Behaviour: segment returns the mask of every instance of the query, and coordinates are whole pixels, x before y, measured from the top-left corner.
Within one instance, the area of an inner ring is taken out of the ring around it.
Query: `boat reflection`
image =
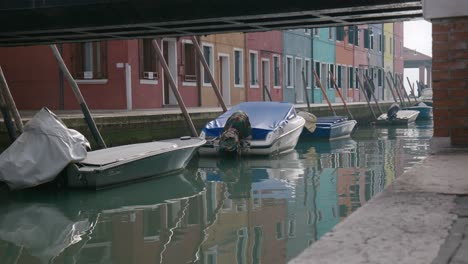
[[[4,264],[16,263],[184,263],[193,259],[199,248],[205,223],[202,209],[203,207],[204,185],[198,176],[179,174],[163,178],[98,192],[67,192],[56,194],[46,194],[40,195],[38,191],[17,193],[0,211],[0,258]],[[39,197],[40,202],[31,202]]]

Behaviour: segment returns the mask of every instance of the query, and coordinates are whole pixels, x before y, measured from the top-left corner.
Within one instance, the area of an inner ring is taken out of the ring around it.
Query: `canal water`
[[[351,138],[326,142],[300,141],[294,151],[278,157],[268,158],[248,158],[236,160],[201,157],[195,157],[183,173],[97,192],[36,190],[16,193],[1,198],[0,209],[0,263],[5,264],[30,263],[198,263],[284,263],[293,258],[395,180],[402,173],[430,153],[429,141],[432,136],[432,122],[419,122],[411,127],[388,128],[359,127]]]

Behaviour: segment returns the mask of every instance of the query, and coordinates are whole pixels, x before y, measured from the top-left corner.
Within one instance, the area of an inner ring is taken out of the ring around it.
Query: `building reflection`
[[[371,140],[342,139],[329,142],[300,142],[295,151],[277,157],[263,158],[228,159],[212,157],[199,157],[186,173],[104,191],[94,192],[67,192],[60,194],[23,194],[11,198],[6,205],[0,206],[0,258],[4,264],[23,263],[243,263],[285,263],[297,255],[387,186],[413,162],[427,154],[428,150],[423,144],[418,147],[412,145],[409,138],[396,129],[377,129]]]

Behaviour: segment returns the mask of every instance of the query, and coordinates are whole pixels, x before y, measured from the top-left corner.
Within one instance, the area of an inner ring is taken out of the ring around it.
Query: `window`
[[[394,38],[390,37],[390,46],[389,53],[392,54],[393,54],[393,39]]]
[[[243,87],[243,68],[244,70],[243,61],[243,50],[241,49],[234,49],[234,61],[235,65],[234,66],[234,70],[235,86],[239,87]]]
[[[402,41],[400,41],[400,47],[399,54],[400,52],[399,56],[402,57],[403,45]]]
[[[276,239],[279,240],[283,238],[283,224],[282,222],[278,222],[276,225]]]
[[[304,29],[304,33],[307,35],[310,35],[311,31],[310,33],[310,29]]]
[[[251,87],[258,87],[258,53],[256,52],[252,52],[251,50],[250,55],[250,83]]]
[[[320,62],[315,62],[315,71],[317,75],[318,79],[319,80],[315,80],[314,85],[314,86],[318,88],[319,87],[318,82],[321,78],[321,66]]]
[[[187,82],[196,82],[196,68],[195,51],[193,43],[190,43],[186,42],[188,43],[183,43],[183,48],[182,52],[184,68],[184,81]]]
[[[344,39],[345,32],[344,30],[344,26],[338,26],[336,29],[336,40],[339,41],[343,41]]]
[[[364,29],[364,48],[365,48],[369,49],[370,47],[370,30],[368,29]]]
[[[329,67],[328,72],[326,76],[327,79],[328,77],[329,88],[334,88],[334,85],[332,79],[330,77],[330,71],[332,76],[333,75],[336,80],[335,73],[335,68],[334,64],[329,64]]]
[[[280,87],[280,57],[276,55],[273,55],[274,71],[274,86],[276,87]]]
[[[350,44],[354,44],[355,42],[354,26],[349,26],[348,29],[348,43]]]
[[[379,52],[382,52],[383,48],[383,39],[381,34],[379,34]]]
[[[337,67],[337,85],[340,89],[342,86],[342,67],[343,66],[339,65]]]
[[[80,43],[75,45],[74,50],[74,68],[73,72],[76,79],[103,79],[107,78],[107,47],[106,42],[86,42],[84,43]]]
[[[359,68],[355,68],[355,76],[356,74],[355,83],[355,88],[359,88],[360,87],[359,84],[358,75],[359,77]]]
[[[290,219],[292,220],[289,220],[288,232],[288,236],[291,237],[295,237],[296,228],[296,224],[294,219]]]
[[[310,88],[311,87],[310,84],[310,76],[311,78],[310,70],[311,72],[310,64],[310,60],[307,60],[306,58],[305,63],[305,69],[304,76],[306,84],[306,88]]]
[[[247,230],[245,227],[240,229],[237,232],[237,236],[236,255],[237,264],[246,263],[246,258],[245,253],[247,244],[248,236]]]
[[[262,227],[258,226],[255,226],[254,229],[254,241],[252,255],[252,263],[261,263],[261,259],[263,243],[263,232]]]
[[[372,33],[370,36],[370,49],[372,49],[373,51],[374,47],[374,36]]]
[[[215,72],[214,71],[214,63],[213,46],[211,45],[203,44],[203,55],[210,69],[211,73]],[[210,83],[209,73],[204,69],[203,70],[203,84],[206,85],[210,85],[211,81]]]
[[[353,88],[354,86],[354,69],[353,67],[349,67],[349,75],[348,73],[349,79],[348,81],[349,85],[348,83],[349,88]]]
[[[319,28],[315,28],[313,29],[314,35],[314,36],[318,36],[319,34]]]
[[[379,87],[382,86],[382,79],[383,81],[382,76],[383,78],[382,73],[382,69],[378,69],[378,85]]]
[[[355,42],[354,44],[355,46],[359,46],[359,30],[357,26],[354,26],[354,38]]]
[[[329,35],[329,39],[332,40],[333,38],[333,29],[331,26],[329,29],[328,27]]]
[[[287,56],[286,61],[286,83],[288,88],[292,88],[293,84],[292,83],[292,57]]]

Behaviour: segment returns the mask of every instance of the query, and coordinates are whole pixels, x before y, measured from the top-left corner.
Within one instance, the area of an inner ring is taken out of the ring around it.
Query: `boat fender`
[[[182,136],[181,135],[180,140],[188,140],[192,138],[189,136]]]

